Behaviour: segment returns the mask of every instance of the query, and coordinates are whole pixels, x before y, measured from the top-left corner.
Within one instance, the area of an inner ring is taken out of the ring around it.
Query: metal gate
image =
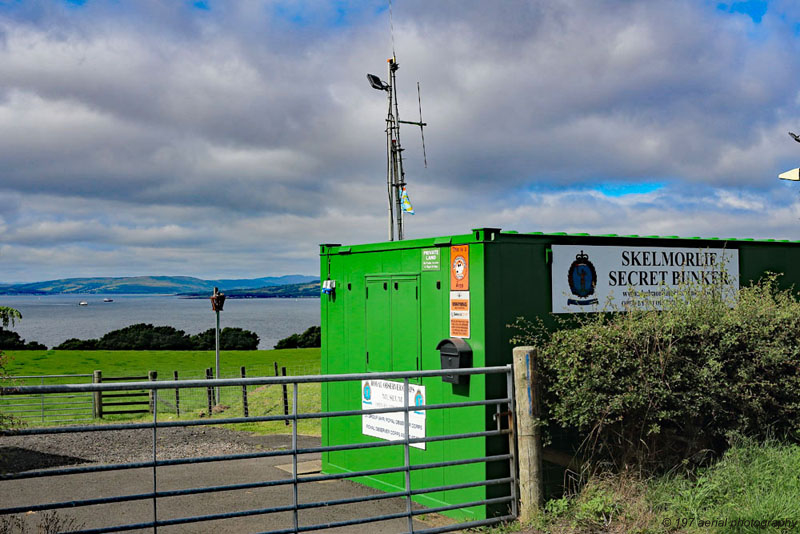
[[[91,522],[90,527],[75,531],[89,534],[170,527],[189,525],[187,532],[196,531],[200,522],[215,522],[217,531],[233,528],[239,533],[243,527],[226,527],[227,522],[243,518],[266,517],[254,531],[270,534],[304,532],[395,520],[402,520],[402,528],[395,524],[393,532],[437,533],[497,523],[514,519],[517,515],[515,453],[512,425],[514,406],[512,370],[510,366],[453,370],[227,379],[3,387],[1,395],[58,395],[90,392],[151,391],[155,405],[152,421],[95,425],[13,429],[0,432],[0,436],[22,436],[143,430],[152,432],[152,455],[150,460],[106,465],[80,465],[0,474],[0,491],[5,496],[0,515],[17,514],[68,509],[72,512],[123,503],[129,512],[150,504],[146,519],[140,515],[135,520],[118,524],[104,524],[116,515],[106,512],[95,515],[82,513],[77,517]],[[218,387],[239,389],[274,384],[291,386],[292,408],[289,414],[159,421],[158,398],[160,390]],[[158,459],[158,437],[161,429],[286,420],[291,423],[291,445],[284,449],[256,451],[236,454]],[[402,381],[405,402],[399,407],[323,412],[299,409],[299,386],[306,384],[368,380],[374,379]],[[298,425],[308,419],[398,413],[403,413],[405,432],[401,439],[332,446],[301,446]],[[504,375],[507,387],[505,397],[458,403],[416,405],[409,402],[409,380],[427,377],[439,377],[445,375]],[[257,477],[258,463],[253,468],[255,479],[194,487],[159,487],[160,474],[165,469],[183,466],[200,469],[203,464],[232,465],[225,462],[286,458],[287,477]],[[116,485],[116,494],[54,501],[45,491],[35,502],[18,502],[16,496],[25,493],[17,490],[28,481],[61,479],[78,476],[86,488],[93,488],[100,477],[123,470],[132,481],[134,472],[148,477],[148,490],[126,493],[126,484]],[[405,460],[403,465],[345,473],[323,474],[304,474],[298,466],[300,456],[328,452],[394,446],[403,446]],[[409,430],[410,411],[453,410],[467,406],[494,407],[494,426],[481,432],[419,437],[411,437]],[[502,454],[423,464],[410,463],[409,447],[419,443],[502,436],[508,438],[509,450]],[[300,497],[311,485],[387,473],[402,473],[406,485],[402,491],[342,496],[317,500]],[[411,482],[413,475],[423,470],[476,463],[506,463],[508,476],[429,488],[414,488]],[[237,504],[246,503],[248,494],[276,487],[289,488],[290,496],[285,504],[261,502],[262,506],[218,510],[213,513],[181,513],[179,504],[190,498],[205,509],[213,509],[210,496],[237,491]],[[414,497],[421,494],[492,485],[506,490],[493,492],[499,496],[477,502],[456,503],[447,506],[423,508],[411,502]],[[332,521],[320,521],[311,515],[314,510],[331,510],[337,506],[373,503],[398,498],[404,499],[404,510],[364,517],[361,505],[358,516]],[[416,523],[414,519],[477,505],[505,506],[505,513],[487,519],[434,526]],[[281,526],[277,518],[281,513],[288,523]]]
[[[17,395],[7,398],[0,397],[0,413],[18,420],[23,424],[46,423],[64,423],[91,420],[95,411],[94,396],[86,392],[73,392],[57,394],[40,392],[26,395]],[[22,385],[47,385],[59,383],[91,382],[92,374],[59,374],[57,375],[40,375],[18,376],[9,377],[10,383]]]

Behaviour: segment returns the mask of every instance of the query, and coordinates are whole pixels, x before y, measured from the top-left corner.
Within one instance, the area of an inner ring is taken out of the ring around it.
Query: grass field
[[[90,374],[95,370],[101,370],[104,376],[113,376],[145,374],[149,371],[157,371],[159,379],[171,379],[176,369],[180,378],[200,378],[204,376],[204,369],[215,367],[215,355],[213,351],[67,351],[58,350],[38,351],[4,351],[9,358],[6,370],[9,376],[26,375],[82,374]],[[241,351],[222,351],[220,356],[222,377],[239,376],[240,366],[245,366],[248,376],[274,375],[274,361],[280,367],[287,366],[287,374],[318,374],[320,361],[320,348],[303,349]]]
[[[104,377],[146,375],[150,371],[156,371],[159,380],[172,380],[174,371],[178,372],[178,379],[205,379],[205,369],[215,367],[215,355],[212,351],[6,351],[9,359],[5,371],[11,376],[78,374],[90,374],[95,370],[101,370]],[[320,349],[302,349],[247,351],[223,351],[220,358],[222,378],[239,377],[242,365],[246,368],[247,377],[274,376],[276,363],[291,376],[320,374]],[[208,390],[204,388],[181,389],[179,403],[174,390],[162,390],[159,394],[159,420],[175,420],[180,406],[180,419],[194,419],[208,417],[240,417],[244,414],[242,387],[220,388],[220,396],[212,413],[208,414]],[[277,385],[248,387],[248,407],[250,416],[279,415],[284,411],[283,388]],[[57,404],[42,409],[48,417],[39,417],[39,407],[49,400],[29,398],[30,406],[10,407],[10,402],[19,402],[19,398],[5,397],[0,400],[0,408],[7,414],[14,415],[14,410],[23,410],[30,424],[54,423],[60,420],[55,416],[60,408]],[[320,411],[320,386],[316,384],[302,384],[298,391],[298,413],[314,413]],[[278,433],[290,431],[288,426],[281,422],[236,424],[233,428],[261,433]],[[150,420],[151,415],[127,414],[104,416],[103,422]],[[62,378],[45,380],[16,380],[18,384],[89,382],[90,378]],[[319,435],[321,423],[314,419],[301,421],[299,431],[304,434]],[[91,412],[91,394],[82,394],[75,398],[88,404],[73,407],[84,417]],[[290,407],[292,396],[292,385],[287,388]]]

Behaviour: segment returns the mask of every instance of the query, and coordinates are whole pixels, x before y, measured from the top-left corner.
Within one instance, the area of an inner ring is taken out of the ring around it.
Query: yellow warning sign
[[[450,286],[450,291],[465,291],[469,289],[469,245],[462,245],[460,246],[452,246],[450,250],[451,281]]]
[[[469,291],[450,291],[450,337],[470,338],[470,320]]]
[[[458,299],[460,300],[455,300],[451,301],[451,311],[469,311],[469,300],[464,300]]]

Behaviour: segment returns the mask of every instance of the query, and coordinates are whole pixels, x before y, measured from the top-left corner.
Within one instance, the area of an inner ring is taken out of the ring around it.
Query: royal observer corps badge
[[[598,298],[590,298],[594,293],[597,281],[597,276],[595,268],[589,259],[588,255],[581,251],[571,265],[568,271],[568,281],[571,292],[580,299],[569,298],[567,301],[568,305],[577,305],[581,306],[597,304]]]

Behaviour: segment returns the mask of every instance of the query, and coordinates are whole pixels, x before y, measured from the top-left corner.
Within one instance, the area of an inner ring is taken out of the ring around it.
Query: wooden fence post
[[[154,390],[150,389],[148,394],[149,398],[149,402],[150,414],[154,413],[157,408],[155,404],[155,399]],[[148,371],[148,380],[152,382],[157,380],[157,371]]]
[[[513,362],[516,408],[520,497],[520,519],[523,523],[531,521],[543,506],[543,487],[542,450],[540,421],[541,413],[541,396],[536,361],[535,348],[526,346],[513,348]]]
[[[94,395],[94,418],[103,418],[103,408],[102,391],[95,391],[93,395]],[[102,372],[99,370],[95,370],[93,373],[92,383],[102,383]]]
[[[244,417],[249,417],[248,401],[247,394],[247,389],[246,385],[242,385],[243,413]],[[246,371],[245,366],[241,366],[241,378],[246,378]]]
[[[175,400],[176,416],[180,416],[180,390],[176,386],[175,391]],[[178,372],[176,369],[173,374],[173,377],[176,382],[178,381]]]
[[[210,418],[212,414],[212,410],[214,403],[214,392],[212,387],[208,387],[207,390],[208,414]],[[210,380],[213,376],[211,368],[206,368],[206,379]]]

